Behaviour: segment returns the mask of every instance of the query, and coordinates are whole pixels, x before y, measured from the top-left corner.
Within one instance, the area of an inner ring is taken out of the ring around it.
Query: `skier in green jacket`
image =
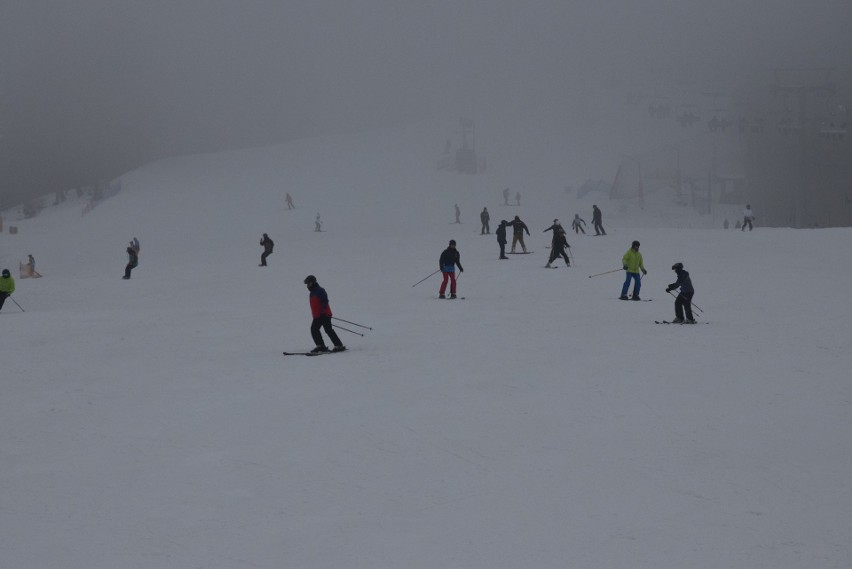
[[[10,296],[15,290],[15,282],[8,269],[3,269],[0,279],[0,309],[2,309],[6,298]]]
[[[641,277],[639,273],[641,271],[642,275],[646,275],[647,271],[644,267],[642,254],[639,251],[640,244],[639,241],[633,241],[630,249],[624,255],[622,259],[623,268],[626,272],[626,278],[622,288],[620,299],[625,300],[631,299],[635,301],[641,300],[639,295],[641,287]],[[627,295],[631,279],[635,281],[632,296],[630,299]]]

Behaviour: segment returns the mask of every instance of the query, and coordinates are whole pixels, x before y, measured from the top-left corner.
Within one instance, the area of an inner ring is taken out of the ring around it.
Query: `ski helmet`
[[[672,270],[678,271],[683,269],[684,267],[683,263],[679,262],[677,262],[672,266]]]
[[[5,278],[9,278],[11,275],[10,271],[7,269],[3,269],[2,274],[3,277]]]
[[[632,243],[632,247],[635,248],[640,246],[640,242],[635,240]]]
[[[309,275],[303,280],[304,284],[309,285],[315,284],[317,281],[316,277],[313,275]]]
[[[456,241],[454,240],[450,240],[449,242],[449,246],[454,246],[456,245]]]

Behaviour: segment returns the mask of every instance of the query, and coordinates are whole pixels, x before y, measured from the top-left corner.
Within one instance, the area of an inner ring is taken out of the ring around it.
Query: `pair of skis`
[[[305,351],[301,352],[288,352],[286,351],[282,354],[286,356],[293,355],[303,355],[311,357],[329,354],[343,353],[349,350],[341,350],[337,351],[329,350],[328,351],[316,352]]]

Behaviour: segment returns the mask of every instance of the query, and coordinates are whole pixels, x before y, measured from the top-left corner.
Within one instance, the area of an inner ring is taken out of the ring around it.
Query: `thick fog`
[[[755,75],[777,67],[832,67],[843,78],[850,70],[852,5],[844,1],[644,0],[521,1],[413,0],[278,0],[0,0],[0,204],[108,179],[157,158],[179,154],[267,144],[310,135],[374,127],[436,115],[457,116],[487,108],[504,117],[540,109],[547,114],[566,106],[573,93],[591,87],[652,92],[661,85],[693,84],[706,91],[728,92],[747,84]],[[606,112],[585,106],[584,114],[605,122]]]

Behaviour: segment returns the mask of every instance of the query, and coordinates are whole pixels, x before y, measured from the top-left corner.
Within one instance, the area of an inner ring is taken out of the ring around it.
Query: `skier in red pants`
[[[443,251],[439,259],[439,268],[442,272],[443,279],[439,291],[439,298],[446,298],[445,293],[448,279],[450,283],[450,299],[456,298],[456,289],[455,266],[458,265],[460,273],[465,271],[460,263],[460,255],[456,248],[456,240],[450,240],[448,248]]]

